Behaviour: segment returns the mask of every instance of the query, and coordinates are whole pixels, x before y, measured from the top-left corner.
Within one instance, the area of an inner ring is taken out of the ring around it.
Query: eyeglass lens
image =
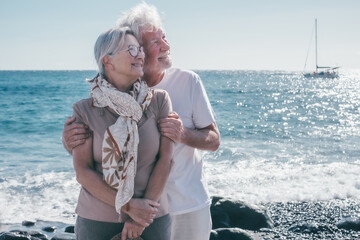
[[[130,46],[129,46],[128,50],[131,56],[133,57],[137,57],[140,51],[141,52],[143,51],[143,48],[142,47]]]

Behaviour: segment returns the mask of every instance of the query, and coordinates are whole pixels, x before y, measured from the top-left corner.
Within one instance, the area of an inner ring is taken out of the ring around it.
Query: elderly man
[[[145,55],[144,72],[143,78],[150,87],[164,89],[169,93],[175,112],[168,117],[159,121],[160,130],[163,135],[172,139],[175,143],[174,165],[167,184],[166,189],[169,201],[172,222],[171,239],[176,240],[184,239],[189,240],[208,240],[211,232],[210,198],[208,194],[203,172],[203,162],[197,149],[216,151],[220,143],[220,134],[217,127],[211,105],[199,76],[193,72],[179,69],[171,68],[170,47],[165,35],[160,17],[155,7],[142,3],[133,8],[118,21],[118,26],[128,26],[134,31],[144,48]],[[86,131],[82,125],[70,124],[75,120],[70,118],[65,122],[63,137],[65,147],[69,150],[81,143],[86,135]],[[133,213],[140,224],[149,221],[144,215]]]

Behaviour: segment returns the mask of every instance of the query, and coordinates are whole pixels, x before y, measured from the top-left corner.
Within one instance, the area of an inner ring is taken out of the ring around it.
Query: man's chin
[[[167,69],[171,67],[172,66],[172,62],[171,58],[167,58],[167,60],[163,62],[163,65],[164,69]]]

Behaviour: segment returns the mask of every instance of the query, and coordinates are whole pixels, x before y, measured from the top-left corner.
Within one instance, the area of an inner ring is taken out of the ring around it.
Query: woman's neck
[[[112,74],[108,74],[106,78],[108,82],[112,84],[116,89],[122,92],[128,92],[130,91],[133,84],[136,80],[136,79],[133,81],[129,79],[125,79],[127,78],[124,76],[118,76],[120,75],[113,76]],[[132,84],[127,84],[130,83]]]

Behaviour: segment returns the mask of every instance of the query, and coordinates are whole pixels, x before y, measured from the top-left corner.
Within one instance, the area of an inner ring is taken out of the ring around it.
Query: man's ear
[[[110,70],[111,69],[113,68],[112,61],[111,62],[111,57],[107,55],[103,57],[102,60],[103,65],[104,63],[105,68]]]

